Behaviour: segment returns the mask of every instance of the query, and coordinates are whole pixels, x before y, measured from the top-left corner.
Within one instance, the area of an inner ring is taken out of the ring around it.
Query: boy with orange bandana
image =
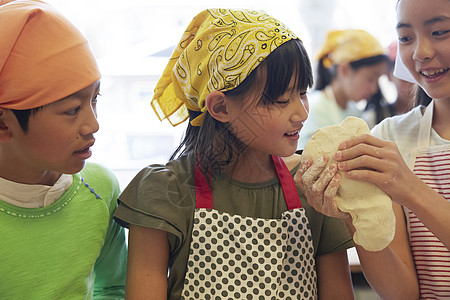
[[[109,170],[94,164],[85,164],[95,140],[93,135],[98,129],[96,108],[100,75],[95,59],[85,39],[75,27],[49,5],[37,0],[0,1],[0,238],[1,242],[0,253],[0,299],[123,299],[126,261],[126,248],[124,232],[111,218],[115,210],[119,187],[117,180]]]

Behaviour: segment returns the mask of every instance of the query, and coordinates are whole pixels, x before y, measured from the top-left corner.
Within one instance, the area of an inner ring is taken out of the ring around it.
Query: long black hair
[[[291,40],[281,45],[266,57],[266,59],[241,82],[238,86],[231,90],[223,92],[226,96],[238,101],[251,91],[258,82],[259,79],[257,73],[265,67],[267,78],[262,95],[260,99],[260,104],[267,105],[273,104],[287,89],[293,75],[296,74],[297,85],[299,89],[304,90],[313,85],[313,77],[311,65],[308,54],[300,40]],[[231,164],[246,147],[232,132],[227,123],[219,122],[206,112],[201,126],[193,126],[189,123],[181,143],[169,160],[186,155],[193,155],[194,159],[197,163],[201,171],[207,179],[212,178],[220,173],[227,166]],[[198,112],[189,111],[191,120],[198,116]]]
[[[415,106],[419,105],[428,106],[430,103],[432,99],[424,90],[423,88],[418,85],[416,85],[415,100]]]

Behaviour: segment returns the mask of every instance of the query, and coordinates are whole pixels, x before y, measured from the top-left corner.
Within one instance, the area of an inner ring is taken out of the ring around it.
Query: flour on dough
[[[336,196],[336,205],[341,211],[350,213],[352,217],[352,222],[356,230],[353,238],[354,242],[360,245],[369,251],[379,251],[387,247],[394,238],[395,230],[395,218],[390,197],[375,185],[367,182],[351,180],[342,173],[342,180]],[[329,157],[329,165],[334,161],[332,156],[338,149],[338,145],[342,142],[356,136],[363,134],[371,134],[368,126],[364,120],[354,117],[347,117],[340,125],[330,126],[319,129],[305,146],[302,155],[304,157],[310,157],[314,160],[325,155]]]

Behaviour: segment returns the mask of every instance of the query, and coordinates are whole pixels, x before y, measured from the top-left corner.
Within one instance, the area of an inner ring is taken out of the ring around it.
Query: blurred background
[[[395,0],[283,0],[271,1],[249,0],[163,0],[79,0],[75,1],[61,0],[47,0],[64,14],[85,34],[98,60],[102,74],[101,95],[98,105],[100,127],[91,160],[103,163],[115,171],[123,189],[141,167],[153,163],[163,163],[167,160],[178,144],[186,125],[182,124],[174,128],[167,122],[160,122],[149,105],[155,85],[183,31],[195,15],[202,10],[211,7],[262,9],[282,21],[302,39],[313,61],[319,46],[323,41],[328,30],[333,29],[358,28],[369,30],[385,47],[395,39]]]
[[[73,22],[86,36],[98,60],[102,74],[101,93],[98,104],[98,111],[100,126],[91,160],[104,164],[117,174],[122,190],[140,169],[149,164],[166,162],[179,143],[186,124],[173,127],[167,122],[160,122],[153,112],[150,103],[156,83],[182,33],[193,17],[203,9],[214,7],[262,9],[282,21],[302,39],[313,62],[319,46],[323,41],[328,30],[335,29],[362,28],[373,34],[386,47],[396,39],[395,26],[395,0],[283,0],[271,1],[249,0],[163,0],[78,0],[74,1],[62,0],[47,0]],[[354,277],[355,293],[358,299],[378,299],[368,286],[361,274],[355,253],[353,249],[350,253],[350,260]]]

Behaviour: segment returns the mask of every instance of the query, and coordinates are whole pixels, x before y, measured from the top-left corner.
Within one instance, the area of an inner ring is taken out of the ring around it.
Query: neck
[[[346,96],[342,88],[337,81],[333,81],[331,85],[329,90],[333,93],[334,98],[339,107],[340,107],[345,110],[347,108],[347,104],[349,99]]]
[[[413,104],[411,102],[411,98],[409,97],[404,98],[398,97],[395,102],[395,111],[399,114],[405,113],[411,109]]]
[[[267,154],[262,154],[258,155],[254,153],[250,153],[244,152],[240,156],[236,163],[231,167],[223,172],[237,181],[248,183],[255,183],[267,181],[275,177],[276,176],[276,172],[271,156]]]
[[[59,173],[50,171],[41,171],[33,170],[29,168],[25,168],[19,167],[17,163],[10,163],[15,160],[5,158],[5,154],[0,151],[0,177],[4,179],[18,183],[27,184],[35,184],[46,185],[50,186],[54,185],[59,178],[63,174]]]

